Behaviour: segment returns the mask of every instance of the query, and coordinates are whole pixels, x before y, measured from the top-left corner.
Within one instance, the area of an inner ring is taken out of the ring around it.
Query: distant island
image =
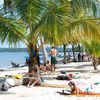
[[[0,52],[27,52],[27,48],[0,48]],[[60,47],[55,48],[60,52],[64,51],[63,50],[63,49],[64,48]],[[72,52],[72,49],[71,48],[67,48],[66,52]],[[50,47],[46,47],[47,52],[49,52],[51,48]],[[42,50],[43,49],[39,50],[42,51]]]
[[[27,52],[27,49],[25,48],[0,48],[0,52]]]

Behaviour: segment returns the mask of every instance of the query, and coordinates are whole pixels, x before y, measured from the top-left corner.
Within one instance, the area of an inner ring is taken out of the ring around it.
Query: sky
[[[8,46],[10,45],[6,42],[2,44],[0,41],[0,48],[7,48],[12,47],[13,48],[15,46]],[[23,43],[19,43],[21,44],[15,47],[16,48],[25,48],[26,47]]]
[[[3,0],[0,0],[0,6],[3,2]]]

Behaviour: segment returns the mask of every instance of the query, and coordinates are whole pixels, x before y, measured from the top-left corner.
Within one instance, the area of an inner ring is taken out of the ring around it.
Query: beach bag
[[[23,78],[23,82],[22,85],[27,85],[29,82],[29,78],[25,77],[27,78]]]
[[[9,86],[10,87],[15,86],[15,82],[13,78],[6,78],[6,82]]]
[[[7,83],[6,78],[0,78],[0,90],[3,91],[7,91],[10,87],[11,86]]]
[[[71,78],[66,75],[67,76],[62,75],[61,76],[57,76],[56,79],[59,80],[71,80]]]
[[[59,72],[62,74],[66,74],[66,72],[62,70]]]
[[[9,85],[7,84],[2,84],[1,89],[1,91],[7,91],[9,89]]]
[[[14,77],[17,79],[21,79],[23,77],[22,74],[16,74]]]

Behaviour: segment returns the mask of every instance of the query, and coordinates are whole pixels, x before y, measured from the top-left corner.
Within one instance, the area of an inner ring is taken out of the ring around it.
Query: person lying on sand
[[[100,91],[94,91],[97,89],[94,89],[91,85],[88,87],[85,86],[85,89],[84,86],[82,86],[82,84],[84,85],[86,84],[83,84],[82,82],[81,87],[77,87],[79,86],[74,82],[70,81],[72,82],[69,82],[68,84],[70,88],[70,90],[62,90],[62,92],[56,92],[62,94],[62,95],[66,95],[77,94],[87,94],[91,95],[100,94]]]
[[[19,64],[17,64],[11,61],[12,67],[13,68],[19,67]]]

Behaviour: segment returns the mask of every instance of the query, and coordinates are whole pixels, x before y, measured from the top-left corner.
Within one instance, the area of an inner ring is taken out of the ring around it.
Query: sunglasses
[[[75,83],[73,82],[69,82],[68,85],[72,87],[73,86],[75,86]]]

